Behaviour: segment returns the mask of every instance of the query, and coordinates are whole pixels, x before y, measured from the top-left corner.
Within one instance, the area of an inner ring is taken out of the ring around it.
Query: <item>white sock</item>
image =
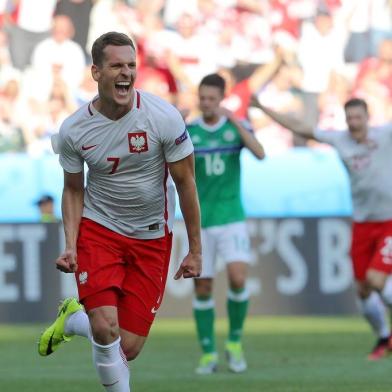
[[[359,304],[360,310],[362,314],[367,320],[371,326],[376,335],[380,338],[385,338],[389,337],[390,333],[390,328],[389,323],[387,318],[386,309],[383,303],[379,294],[375,292],[372,292],[367,299],[359,299]]]
[[[383,289],[381,293],[382,298],[384,302],[389,308],[391,311],[392,307],[392,277],[388,277],[385,282],[384,288]]]
[[[92,338],[93,356],[93,360],[101,382],[107,392],[130,392],[130,388],[129,384],[130,374],[128,364],[120,346],[120,337],[116,341],[108,345],[103,345],[97,344]]]
[[[88,338],[90,341],[92,336],[91,331],[89,320],[87,315],[84,311],[80,310],[67,317],[64,327],[64,332],[66,336],[76,335]]]

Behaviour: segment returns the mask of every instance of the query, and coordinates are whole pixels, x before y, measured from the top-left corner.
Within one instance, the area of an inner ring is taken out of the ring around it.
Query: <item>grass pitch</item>
[[[218,345],[221,355],[221,365],[218,373],[210,376],[197,376],[193,373],[200,354],[197,344],[192,320],[158,319],[142,354],[131,366],[133,392],[261,392],[332,391],[379,392],[392,390],[392,357],[376,362],[366,361],[366,354],[375,341],[365,322],[358,318],[302,317],[260,317],[248,319],[244,341],[249,368],[245,374],[235,375],[227,371],[222,351],[227,329],[225,320],[217,320]],[[91,359],[90,343],[78,336],[49,358],[38,357],[36,341],[43,326],[13,326],[1,325],[0,330],[0,392],[89,392],[104,390],[99,385]]]

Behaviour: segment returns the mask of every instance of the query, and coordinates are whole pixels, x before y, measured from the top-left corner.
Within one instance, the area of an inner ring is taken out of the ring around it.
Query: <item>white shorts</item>
[[[219,259],[225,264],[232,262],[242,262],[249,263],[251,260],[250,241],[246,223],[244,222],[237,222],[233,223],[205,228],[201,230],[202,249],[202,271],[201,278],[211,278],[215,276],[217,259]]]

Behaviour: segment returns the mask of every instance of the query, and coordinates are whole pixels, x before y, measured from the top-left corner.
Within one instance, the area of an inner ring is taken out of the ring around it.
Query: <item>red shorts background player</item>
[[[392,177],[390,169],[392,165],[392,124],[388,124],[382,127],[368,127],[368,110],[366,102],[361,99],[351,98],[344,106],[348,130],[332,131],[314,130],[305,123],[297,119],[276,112],[259,103],[254,98],[253,103],[278,123],[303,137],[310,138],[333,145],[346,168],[350,179],[353,213],[352,261],[361,313],[371,326],[377,336],[377,341],[368,358],[374,360],[384,357],[387,352],[392,349],[390,325],[385,310],[384,303],[391,311],[392,307],[392,284],[389,276],[392,270]]]
[[[360,282],[366,281],[367,271],[372,270],[383,272],[387,275],[391,274],[392,270],[392,220],[381,222],[354,222],[352,229],[352,239],[351,254],[353,262],[353,267],[355,279]]]
[[[181,116],[175,108],[156,96],[134,89],[136,74],[136,56],[133,42],[124,34],[112,32],[103,35],[96,40],[92,49],[92,76],[98,84],[99,95],[64,121],[56,144],[59,148],[60,163],[64,170],[64,184],[62,208],[67,249],[56,261],[57,268],[64,272],[75,272],[80,298],[88,314],[75,299],[66,299],[60,307],[57,319],[42,335],[39,342],[39,353],[44,356],[51,354],[60,344],[76,334],[90,338],[93,349],[93,359],[101,383],[108,392],[129,392],[129,373],[127,361],[136,358],[143,346],[156,313],[162,301],[171,249],[171,233],[174,211],[174,183],[177,190],[188,234],[189,250],[174,278],[198,277],[201,270],[200,216],[194,177],[193,147]],[[84,164],[89,168],[86,187],[84,188]]]

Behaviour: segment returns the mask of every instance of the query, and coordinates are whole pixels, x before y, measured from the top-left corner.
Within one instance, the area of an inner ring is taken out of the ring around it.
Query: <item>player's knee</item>
[[[128,361],[132,361],[132,360],[136,359],[139,354],[142,348],[137,345],[127,345],[124,347],[122,347],[124,354]]]
[[[228,273],[230,288],[236,290],[238,290],[244,288],[246,284],[247,274],[247,266],[245,263],[241,263],[237,262],[239,263],[233,263],[229,264],[228,269]]]
[[[359,298],[363,300],[369,297],[372,291],[372,289],[368,287],[369,288],[357,288],[357,294]]]
[[[235,274],[231,274],[229,277],[229,282],[230,288],[235,290],[239,290],[244,288],[246,284],[246,273],[244,272],[240,272],[242,273]]]
[[[116,318],[108,316],[103,315],[93,314],[94,315],[89,314],[92,333],[95,342],[99,344],[109,344],[119,337],[119,327]]]
[[[244,288],[246,283],[246,279],[245,276],[241,276],[233,278],[230,281],[230,288],[235,290],[239,290]]]
[[[212,279],[195,279],[195,292],[196,296],[210,296],[212,293],[212,289],[213,285],[212,283]]]
[[[366,281],[369,287],[374,290],[381,291],[382,291],[383,288],[385,283],[386,276],[382,272],[369,270],[366,276]]]

